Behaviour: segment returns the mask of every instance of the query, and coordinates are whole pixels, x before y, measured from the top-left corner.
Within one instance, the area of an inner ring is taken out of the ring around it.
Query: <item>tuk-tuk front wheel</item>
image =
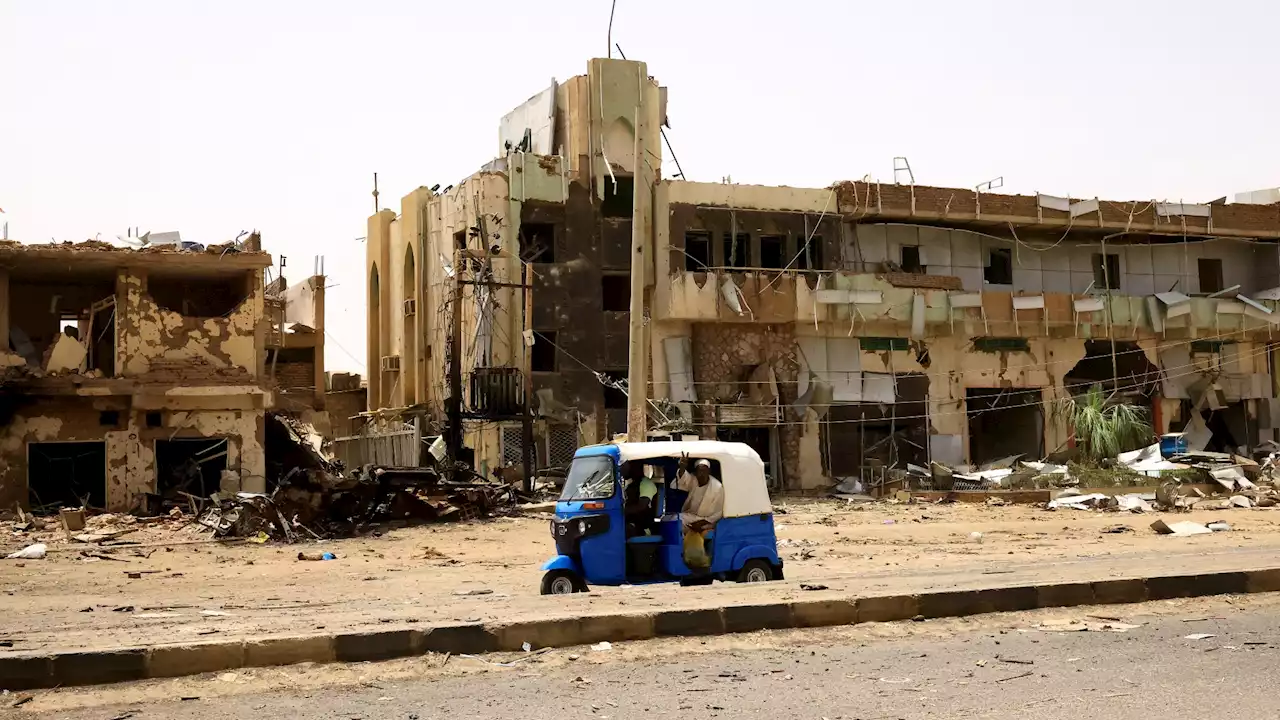
[[[574,572],[567,570],[553,570],[548,572],[542,577],[541,590],[541,595],[569,594],[587,591],[586,583]]]
[[[753,559],[744,564],[738,575],[738,582],[746,583],[763,582],[767,582],[775,579],[775,574],[772,566],[766,561],[762,559]]]

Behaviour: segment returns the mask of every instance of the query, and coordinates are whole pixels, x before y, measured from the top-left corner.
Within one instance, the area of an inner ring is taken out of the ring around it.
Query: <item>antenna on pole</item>
[[[617,0],[612,0],[607,34],[608,52],[608,58],[612,57],[613,44],[612,39],[612,29]]]
[[[373,175],[373,189],[372,194],[374,207],[373,207],[375,216],[379,211],[378,199],[379,195],[378,186],[378,179],[376,171]]]
[[[894,165],[893,169],[894,175],[894,184],[901,184],[898,178],[900,173],[905,172],[909,180],[909,184],[914,185],[915,183],[914,175],[908,160],[905,156],[899,156],[893,158]]]

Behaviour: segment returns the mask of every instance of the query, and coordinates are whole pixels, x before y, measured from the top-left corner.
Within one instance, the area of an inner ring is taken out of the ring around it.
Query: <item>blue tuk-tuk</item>
[[[777,552],[772,509],[762,460],[748,444],[711,441],[657,442],[599,444],[577,449],[550,527],[558,555],[544,565],[541,594],[565,594],[587,591],[588,584],[613,585],[679,581],[683,584],[708,584],[716,579],[755,582],[783,579],[783,564]],[[706,460],[723,485],[723,512],[720,520],[705,535],[705,547],[710,559],[710,568],[697,570],[686,566],[684,551],[686,529],[679,516],[686,494],[674,486],[681,458],[690,470],[696,461]],[[629,537],[625,507],[626,479],[620,475],[624,462],[646,466],[658,488],[647,532]]]

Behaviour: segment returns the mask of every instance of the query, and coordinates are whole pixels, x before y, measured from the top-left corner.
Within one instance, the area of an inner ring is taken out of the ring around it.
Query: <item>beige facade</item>
[[[650,235],[652,213],[633,214],[633,189],[638,171],[648,193],[661,166],[657,157],[638,164],[635,150],[639,134],[648,148],[658,148],[663,94],[642,63],[597,58],[589,63],[587,74],[562,82],[517,110],[541,107],[544,122],[531,121],[530,145],[501,149],[502,155],[477,173],[445,189],[418,188],[403,198],[398,212],[386,209],[369,218],[367,238],[369,407],[389,418],[421,414],[437,431],[444,419],[452,310],[455,297],[461,308],[461,357],[467,421],[466,444],[476,451],[477,466],[482,472],[519,462],[519,437],[512,419],[488,420],[472,379],[502,367],[530,377],[539,419],[536,432],[540,462],[563,462],[574,447],[625,431],[625,407],[592,374],[601,368],[625,375],[627,367],[627,312],[603,301],[604,289],[628,284],[633,222]],[[524,264],[531,275],[533,347],[525,341],[526,318],[519,288]]]
[[[749,442],[760,451],[779,486],[806,490],[888,466],[980,463],[1017,452],[1037,457],[1071,445],[1070,433],[1051,410],[1053,401],[1096,382],[1151,407],[1158,430],[1179,430],[1199,416],[1214,446],[1248,447],[1273,436],[1271,344],[1280,311],[1268,290],[1280,285],[1280,223],[1273,206],[1107,201],[978,193],[972,190],[844,182],[828,188],[765,187],[661,179],[659,129],[666,119],[666,94],[636,61],[592,60],[586,73],[539,95],[502,120],[502,155],[474,176],[444,190],[420,188],[368,220],[370,409],[418,408],[439,426],[444,406],[453,297],[461,303],[463,372],[499,366],[533,374],[541,464],[564,460],[546,449],[551,434],[568,424],[580,445],[608,438],[626,429],[625,399],[616,389],[627,374],[632,231],[642,237],[646,317],[643,332],[653,406],[649,424],[688,425],[700,436]],[[470,421],[467,438],[482,472],[517,460],[509,422]],[[525,323],[519,290],[522,259],[532,272],[532,348],[523,341]],[[1221,390],[1207,409],[1201,379]],[[474,387],[464,381],[466,404],[475,409]]]
[[[264,412],[272,397],[264,386],[265,339],[263,269],[271,264],[270,256],[257,250],[256,234],[244,251],[221,247],[202,252],[156,249],[140,251],[113,248],[102,243],[46,245],[0,244],[0,334],[9,338],[8,349],[1,354],[0,505],[46,508],[81,504],[118,511],[137,510],[147,494],[164,494],[192,458],[206,474],[189,491],[204,495],[217,490],[265,490]]]

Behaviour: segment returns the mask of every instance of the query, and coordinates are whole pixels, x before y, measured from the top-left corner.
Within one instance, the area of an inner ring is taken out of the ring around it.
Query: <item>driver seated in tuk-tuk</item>
[[[681,457],[678,464],[678,473],[674,488],[688,493],[680,514],[683,525],[689,530],[700,533],[712,529],[723,514],[724,494],[722,482],[711,474],[711,462],[706,459],[698,459],[694,464],[694,471],[691,475],[687,470],[689,458]]]
[[[655,522],[655,509],[657,497],[657,485],[645,475],[643,463],[628,460],[621,468],[623,477],[626,482],[624,511],[626,522],[626,537],[632,537],[652,534]]]

